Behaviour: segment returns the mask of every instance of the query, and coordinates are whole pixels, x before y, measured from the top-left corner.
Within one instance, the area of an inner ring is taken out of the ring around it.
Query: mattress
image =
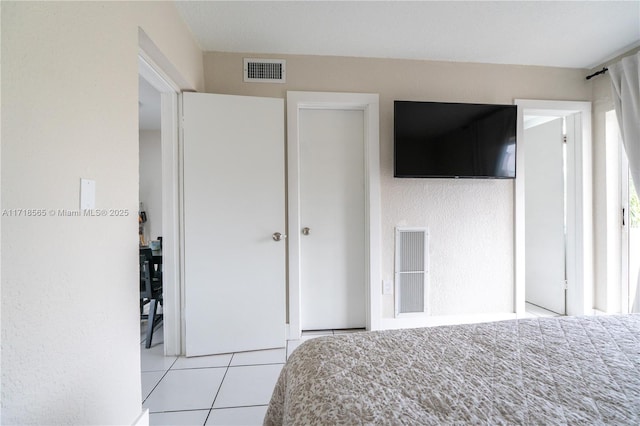
[[[285,365],[276,384],[264,421],[265,425],[354,424],[494,424],[579,424],[640,425],[640,314],[609,316],[541,318],[426,328],[380,331],[322,337],[307,341],[296,349]]]

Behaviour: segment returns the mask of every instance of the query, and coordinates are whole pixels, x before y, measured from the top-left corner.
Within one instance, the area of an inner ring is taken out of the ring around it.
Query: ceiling
[[[627,1],[340,1],[175,1],[176,5],[203,51],[325,55],[435,60],[444,61],[532,65],[578,68],[592,68],[640,44],[640,0]]]
[[[640,0],[624,1],[333,1],[188,1],[175,1],[176,6],[203,51],[244,52],[259,54],[298,54],[434,60],[443,61],[531,65],[578,68],[592,68],[640,45]],[[141,78],[140,85],[140,130],[156,130],[160,128],[160,94]]]

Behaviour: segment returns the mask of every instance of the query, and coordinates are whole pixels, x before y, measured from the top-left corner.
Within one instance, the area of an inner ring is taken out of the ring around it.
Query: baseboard
[[[496,313],[494,314],[458,315],[424,316],[418,317],[396,318],[382,318],[380,322],[381,329],[399,329],[406,328],[427,327],[445,325],[451,325],[473,323],[477,323],[516,319],[516,313]]]
[[[149,416],[149,410],[145,409],[136,420],[132,425],[133,426],[149,426],[150,419]]]

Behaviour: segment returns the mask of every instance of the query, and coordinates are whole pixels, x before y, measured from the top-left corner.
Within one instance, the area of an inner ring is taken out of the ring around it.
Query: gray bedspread
[[[526,319],[477,324],[360,333],[318,338],[303,343],[292,355],[284,367],[274,390],[264,422],[268,425],[442,424],[527,425],[571,424],[640,425],[640,314],[631,315]]]

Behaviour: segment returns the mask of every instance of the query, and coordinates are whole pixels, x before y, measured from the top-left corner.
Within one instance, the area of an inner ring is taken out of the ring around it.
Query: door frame
[[[368,283],[365,287],[367,330],[375,330],[380,328],[381,300],[381,274],[380,270],[381,240],[380,168],[379,137],[379,94],[319,92],[305,92],[287,91],[287,166],[288,226],[288,310],[289,326],[287,332],[287,339],[299,339],[301,335],[301,309],[300,226],[300,189],[299,172],[300,168],[299,113],[304,109],[341,110],[363,110],[364,118],[365,227],[365,276]]]
[[[515,276],[514,300],[516,316],[525,316],[525,202],[524,188],[526,172],[524,162],[526,151],[524,143],[524,115],[533,115],[557,117],[565,117],[575,115],[574,126],[575,141],[567,141],[567,231],[566,263],[567,273],[567,292],[566,297],[567,315],[584,315],[593,313],[593,266],[592,160],[591,102],[534,100],[516,99],[513,103],[518,106],[518,116],[517,137],[519,141],[516,156],[516,167],[517,173],[514,188],[514,258]]]
[[[180,224],[180,205],[179,129],[178,124],[179,110],[178,99],[181,89],[159,64],[162,58],[144,32],[140,31],[138,62],[139,75],[152,85],[161,95],[161,122],[162,204],[163,262],[163,335],[165,356],[184,354],[182,310],[182,278],[181,256],[182,250]]]

